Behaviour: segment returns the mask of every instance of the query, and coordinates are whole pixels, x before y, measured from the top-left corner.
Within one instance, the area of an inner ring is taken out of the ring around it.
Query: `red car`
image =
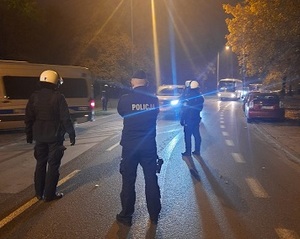
[[[281,121],[284,121],[285,117],[285,111],[283,106],[283,102],[281,101],[279,96],[275,93],[256,93],[250,95],[245,103],[245,115],[247,119],[248,124],[249,123],[254,119],[273,119]]]
[[[242,108],[245,113],[245,105],[250,97],[254,94],[259,94],[262,92],[256,91],[251,91],[247,93],[244,97],[242,107]]]

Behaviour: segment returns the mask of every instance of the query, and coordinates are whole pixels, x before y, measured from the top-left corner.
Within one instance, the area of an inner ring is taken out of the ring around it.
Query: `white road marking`
[[[234,146],[234,142],[231,140],[225,140],[225,143],[229,146]]]
[[[220,125],[220,128],[225,128],[225,126],[224,125]]]
[[[224,121],[222,120],[219,122],[222,124],[224,124]]]
[[[232,156],[235,162],[240,163],[245,163],[245,161],[243,157],[240,153],[232,153]]]
[[[229,133],[224,131],[222,132],[223,136],[229,136]]]
[[[34,197],[23,205],[14,211],[6,217],[0,221],[0,229],[8,223],[10,222],[21,214],[33,205],[39,201],[36,197]],[[58,182],[58,186],[67,181],[76,175],[80,170],[75,170],[64,178],[62,179]]]
[[[275,228],[275,230],[280,239],[300,239],[300,236],[294,231],[283,228]]]
[[[108,139],[111,140],[112,140],[120,136],[118,135],[120,134],[117,134]]]
[[[115,144],[110,147],[111,148],[106,149],[106,151],[111,151],[119,145],[119,142]]]
[[[178,144],[179,140],[183,137],[183,134],[179,132],[173,138],[160,152],[160,155],[166,158],[166,160],[164,160],[164,162],[159,178],[159,183],[161,190],[161,197],[162,199],[165,191],[164,188],[164,186],[166,182],[166,170],[168,167],[168,165],[172,158],[171,159],[171,154],[175,148]]]
[[[259,182],[259,181],[253,178],[246,178],[246,182],[248,185],[251,191],[255,197],[262,198],[268,198],[269,196],[265,190]]]

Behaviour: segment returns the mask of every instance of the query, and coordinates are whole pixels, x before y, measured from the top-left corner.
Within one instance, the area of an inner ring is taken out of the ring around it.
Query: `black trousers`
[[[61,160],[64,154],[65,147],[63,146],[63,142],[51,142],[53,143],[36,142],[34,149],[34,155],[36,159],[36,166],[34,176],[35,189],[36,195],[43,196],[47,198],[52,198],[55,194],[58,181],[59,177],[59,168],[61,164]]]
[[[184,132],[185,148],[185,152],[190,153],[191,153],[192,149],[192,136],[194,136],[195,144],[195,150],[196,152],[200,152],[201,140],[199,125],[199,123],[194,123],[196,124],[191,124],[184,126]]]
[[[160,189],[158,183],[158,179],[156,173],[156,167],[157,153],[156,148],[145,150],[124,149],[123,146],[122,153],[122,159],[120,165],[120,172],[122,176],[122,190],[120,194],[122,209],[121,213],[119,215],[126,220],[130,221],[134,212],[134,207],[136,199],[135,183],[136,181],[138,163],[141,165],[143,170],[145,183],[145,190],[147,207],[150,218],[156,219],[159,214],[161,209],[160,194]]]

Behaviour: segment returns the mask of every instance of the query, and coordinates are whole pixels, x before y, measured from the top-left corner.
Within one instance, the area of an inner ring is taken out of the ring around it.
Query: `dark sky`
[[[216,62],[217,53],[222,51],[226,42],[225,36],[227,32],[225,21],[226,16],[221,5],[228,3],[233,5],[240,1],[234,0],[208,0],[156,0],[156,13],[157,33],[159,49],[161,73],[163,83],[171,83],[176,76],[178,82],[182,83],[187,79],[195,78],[196,74],[205,69],[208,64]],[[58,6],[71,23],[72,31],[80,35],[92,30],[96,32],[105,24],[109,28],[111,24],[119,24],[121,28],[130,34],[133,27],[133,39],[134,43],[146,48],[153,47],[151,12],[151,0],[91,0],[87,1],[77,0],[53,0],[49,1],[43,0],[39,0],[45,4],[54,4]],[[131,12],[130,2],[133,7]]]
[[[206,70],[209,63],[215,64],[218,52],[222,52],[226,43],[225,35],[227,34],[227,29],[225,21],[226,16],[221,4],[228,3],[234,6],[238,1],[229,1],[212,0],[208,1],[204,0],[162,0],[156,2],[156,9],[159,51],[160,57],[161,74],[163,83],[170,83],[175,82],[174,76],[180,84],[188,79],[192,79],[202,71]],[[151,21],[145,17],[150,5],[146,6],[144,1],[134,6],[134,29],[136,29],[134,36],[136,40],[142,39],[146,41],[145,37],[152,27],[146,23]]]

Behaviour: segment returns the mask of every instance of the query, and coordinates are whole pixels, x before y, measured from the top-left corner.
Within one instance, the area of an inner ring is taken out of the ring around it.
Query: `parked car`
[[[181,108],[181,97],[185,87],[184,85],[161,85],[163,86],[159,86],[157,92],[157,96],[159,100],[160,112],[166,115],[173,115],[178,116]]]
[[[255,94],[259,94],[261,92],[255,91],[251,91],[249,92],[244,96],[243,101],[242,108],[244,112],[245,110],[245,105],[246,103],[249,99],[251,95]]]
[[[285,111],[283,106],[283,102],[280,99],[279,95],[275,93],[254,93],[249,95],[247,100],[245,103],[245,114],[248,123],[252,122],[253,119],[272,119],[282,121],[285,119]]]

